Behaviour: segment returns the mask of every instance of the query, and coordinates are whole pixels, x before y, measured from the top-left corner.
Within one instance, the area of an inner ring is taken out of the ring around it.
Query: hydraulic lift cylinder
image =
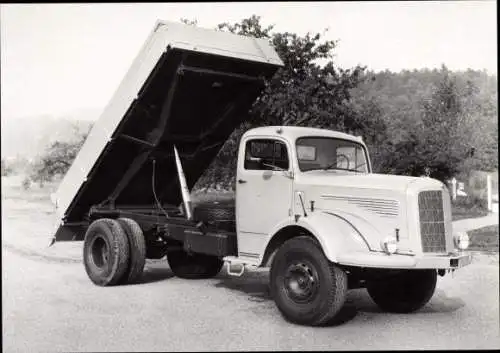
[[[190,194],[187,185],[184,172],[182,166],[177,149],[174,144],[174,150],[176,165],[178,173],[179,183],[180,181],[181,193],[183,202],[186,214],[188,220],[192,220],[192,214]]]

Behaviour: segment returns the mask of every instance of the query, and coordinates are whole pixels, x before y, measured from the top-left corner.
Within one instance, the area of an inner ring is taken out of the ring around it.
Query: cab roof
[[[301,137],[305,137],[316,136],[336,138],[353,141],[360,143],[364,143],[361,138],[353,135],[331,130],[307,127],[285,126],[267,126],[265,127],[260,127],[249,130],[244,134],[244,137],[255,136],[281,136],[292,141],[294,141]]]

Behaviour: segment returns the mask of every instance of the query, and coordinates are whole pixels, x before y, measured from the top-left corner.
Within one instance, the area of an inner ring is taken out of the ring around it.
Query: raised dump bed
[[[92,206],[113,210],[117,208],[154,209],[158,203],[176,206],[182,202],[173,149],[174,144],[178,149],[186,177],[187,185],[190,189],[209,165],[229,136],[240,123],[245,120],[249,109],[264,87],[265,79],[270,78],[282,64],[279,58],[267,40],[247,37],[168,22],[158,21],[119,87],[92,130],[53,198],[61,223],[56,233],[56,240],[82,240],[88,223],[88,214]]]

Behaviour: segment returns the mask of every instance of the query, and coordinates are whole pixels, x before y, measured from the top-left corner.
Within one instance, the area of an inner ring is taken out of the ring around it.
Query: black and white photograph
[[[457,1],[205,2],[123,3],[14,3],[0,4],[2,352],[268,351],[451,350],[500,349],[499,275],[497,2],[493,0]]]

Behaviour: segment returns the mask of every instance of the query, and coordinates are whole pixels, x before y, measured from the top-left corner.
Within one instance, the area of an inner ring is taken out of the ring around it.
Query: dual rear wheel
[[[125,218],[111,219],[104,218],[95,221],[90,225],[85,235],[83,251],[83,260],[86,272],[93,283],[100,286],[107,286],[136,283],[140,280],[145,265],[146,255],[146,240],[139,224],[133,220]],[[167,259],[173,273],[178,277],[192,279],[213,277],[219,273],[223,265],[223,261],[217,257],[201,254],[190,254],[182,249],[182,245],[175,244],[167,249]]]
[[[137,282],[141,277],[145,263],[146,245],[143,233],[138,223],[128,218],[110,219],[104,219],[95,220],[89,227],[85,235],[83,251],[83,258],[86,271],[92,282],[100,286],[107,286]]]

